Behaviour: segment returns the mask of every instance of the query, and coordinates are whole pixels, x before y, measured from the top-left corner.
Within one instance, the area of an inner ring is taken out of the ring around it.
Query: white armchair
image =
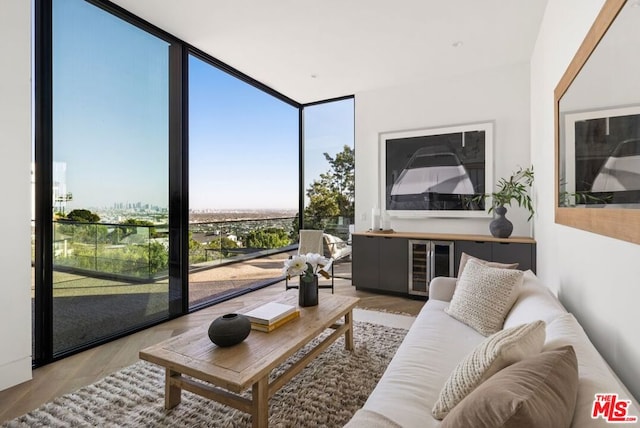
[[[336,236],[325,233],[323,235],[323,244],[324,256],[332,258],[334,262],[351,256],[352,248],[347,242]]]
[[[324,234],[322,230],[303,229],[299,231],[299,241],[298,254],[304,254],[311,253],[324,254],[325,257],[333,257],[327,253],[327,245],[325,236],[332,236]],[[332,262],[331,269],[331,285],[320,284],[317,288],[330,288],[333,295],[334,291],[333,264]],[[290,285],[287,278],[285,278],[285,289],[287,290],[291,288],[298,288],[298,285]]]

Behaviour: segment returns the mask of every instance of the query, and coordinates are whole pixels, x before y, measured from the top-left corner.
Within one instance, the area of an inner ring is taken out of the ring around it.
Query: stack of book
[[[269,332],[294,319],[300,316],[300,310],[296,306],[275,302],[269,302],[244,314],[248,318],[251,323],[251,328],[258,331]]]

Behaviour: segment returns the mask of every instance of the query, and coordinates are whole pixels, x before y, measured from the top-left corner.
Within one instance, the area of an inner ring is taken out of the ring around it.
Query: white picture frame
[[[458,217],[491,217],[488,212],[491,202],[490,197],[480,203],[472,201],[474,196],[493,192],[493,156],[494,122],[486,122],[380,133],[379,138],[380,204],[381,214],[393,218]]]

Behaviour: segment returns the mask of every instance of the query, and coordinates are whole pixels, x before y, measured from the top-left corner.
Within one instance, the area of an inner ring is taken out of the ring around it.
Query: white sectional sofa
[[[456,278],[435,278],[430,285],[430,297],[418,316],[378,384],[364,405],[346,426],[350,428],[368,427],[437,427],[444,424],[433,417],[431,412],[443,386],[458,363],[486,338],[475,330],[450,316],[445,311],[454,293]],[[543,351],[571,344],[574,348],[578,365],[577,397],[571,426],[577,428],[611,426],[604,420],[591,418],[595,394],[617,393],[621,399],[631,400],[627,415],[636,415],[640,422],[640,407],[594,347],[577,321],[530,270],[524,273],[517,299],[505,319],[504,329],[539,320],[545,321],[546,336]]]

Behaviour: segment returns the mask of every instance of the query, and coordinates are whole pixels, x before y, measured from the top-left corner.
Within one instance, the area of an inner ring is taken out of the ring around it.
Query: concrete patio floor
[[[200,266],[189,275],[189,298],[190,306],[199,305],[211,299],[240,290],[248,288],[256,289],[265,284],[276,282],[283,279],[282,269],[284,261],[289,257],[289,253],[285,252],[237,262],[207,267]],[[119,280],[113,280],[89,277],[72,273],[54,271],[53,297],[63,297],[130,294],[151,293],[168,293],[168,279],[151,282],[135,283]],[[351,260],[347,259],[334,264],[334,275],[344,280],[351,280]],[[32,298],[35,294],[35,282],[32,277]],[[328,283],[328,280],[321,279],[322,283]],[[292,283],[296,283],[297,279],[292,279]]]

